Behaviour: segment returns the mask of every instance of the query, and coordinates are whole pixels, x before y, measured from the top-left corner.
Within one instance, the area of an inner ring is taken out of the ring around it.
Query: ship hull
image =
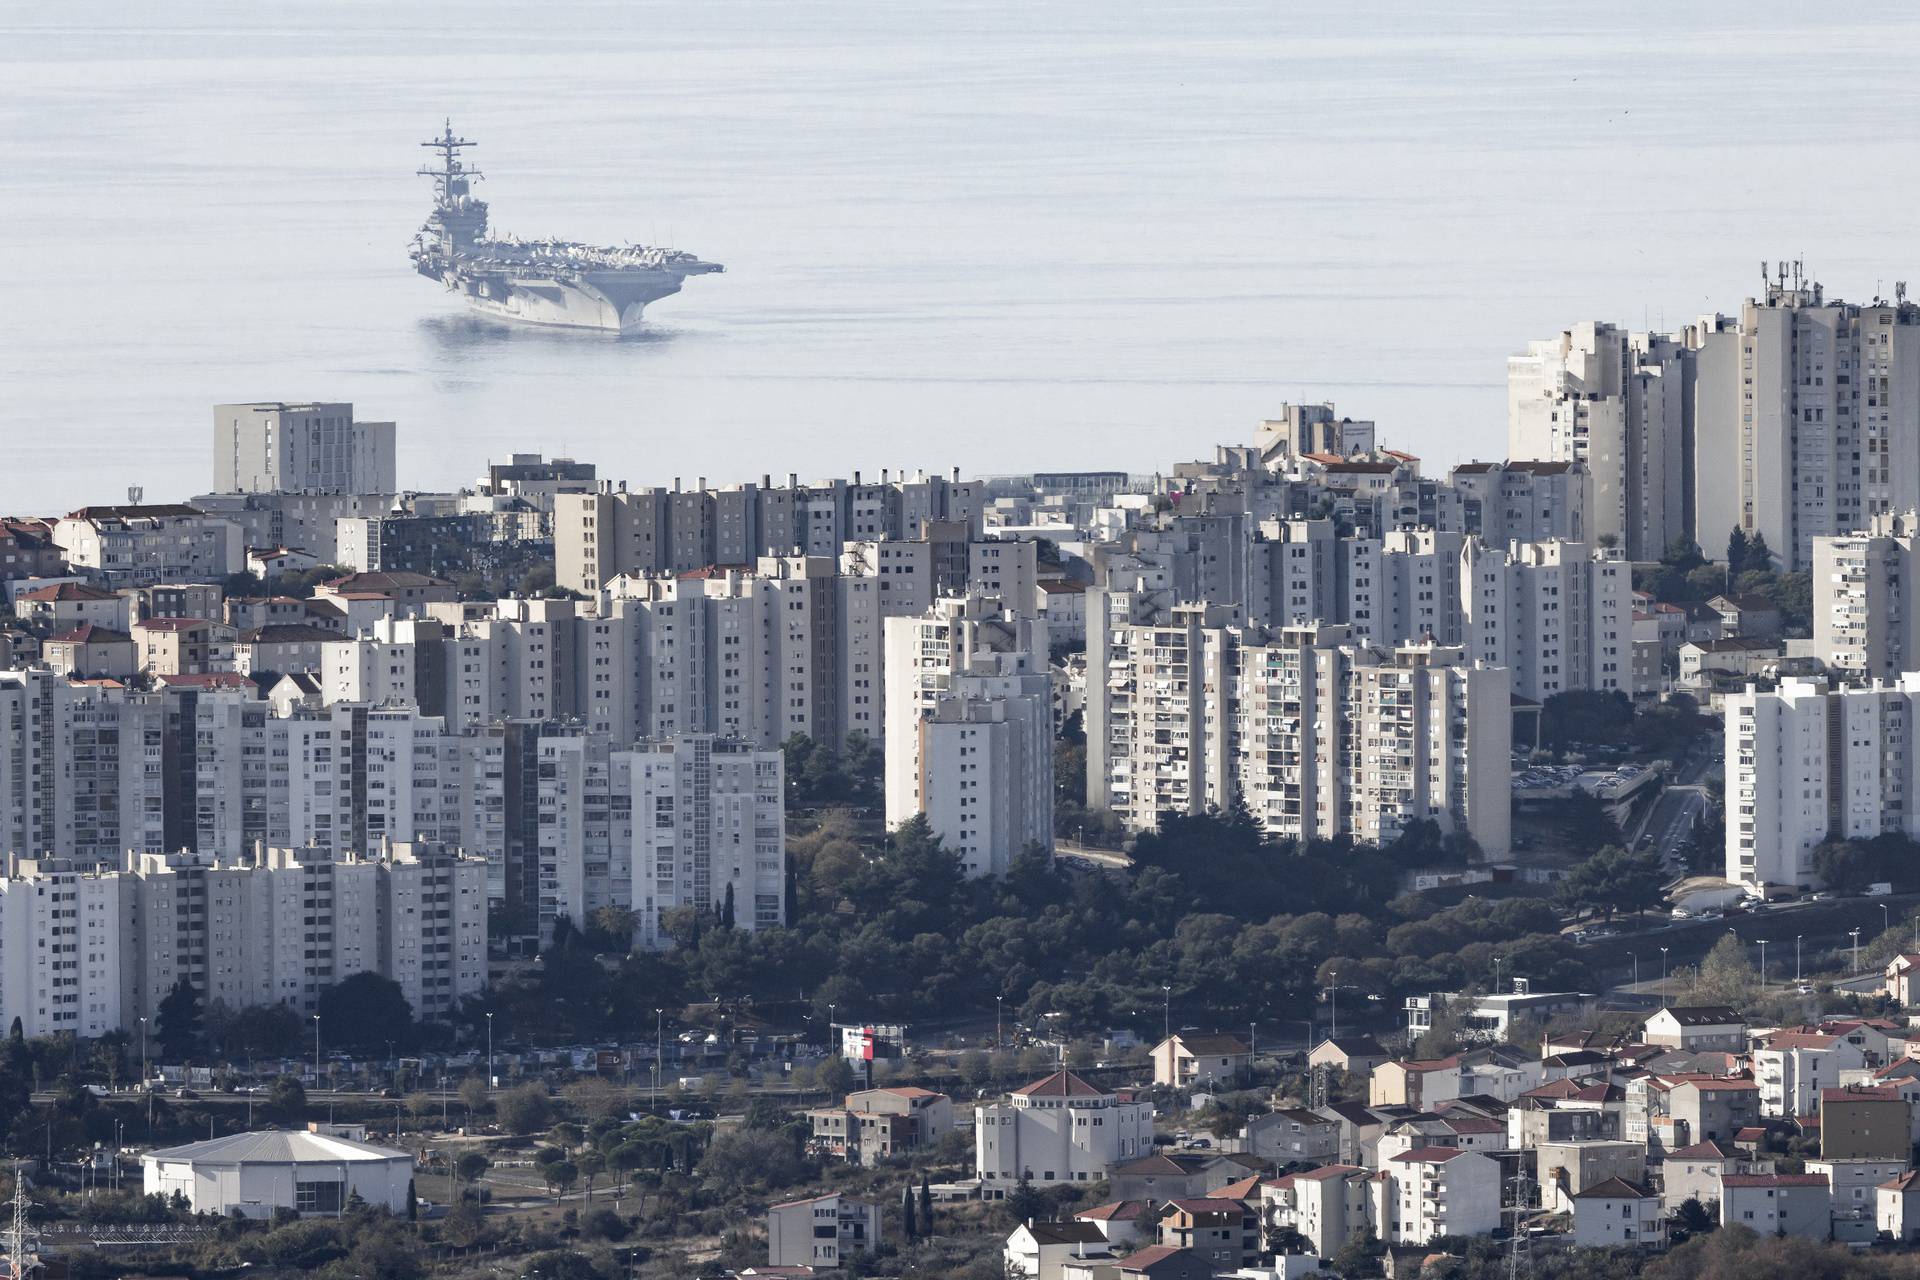
[[[680,291],[682,277],[669,271],[649,272],[587,273],[568,279],[492,276],[450,279],[446,283],[475,314],[519,324],[625,333],[642,329],[645,305]]]

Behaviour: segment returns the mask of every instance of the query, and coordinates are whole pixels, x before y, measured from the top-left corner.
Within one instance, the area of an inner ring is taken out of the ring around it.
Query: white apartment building
[[[1064,1182],[1086,1183],[1102,1180],[1111,1167],[1152,1151],[1152,1102],[1126,1100],[1063,1070],[1010,1093],[1006,1101],[981,1105],[976,1114],[976,1168],[985,1200],[1004,1199],[1025,1176],[1037,1187]]]
[[[594,911],[610,905],[634,910],[637,945],[654,948],[672,945],[660,925],[664,913],[683,906],[718,914],[732,895],[735,927],[749,931],[785,922],[784,770],[782,753],[711,735],[684,735],[617,748],[602,734],[559,729],[537,737],[537,832],[531,844],[536,861],[537,897],[532,906],[543,944],[563,917],[582,927]]]
[[[485,864],[435,847],[393,843],[368,857],[325,858],[307,850],[265,849],[257,862],[236,863],[188,854],[132,854],[121,871],[78,870],[67,860],[8,859],[0,885],[0,1022],[19,1017],[28,1036],[65,1030],[88,1036],[137,1027],[182,979],[192,984],[206,1002],[234,1010],[279,1002],[307,1015],[327,988],[359,972],[374,971],[399,983],[417,1017],[444,1018],[487,985],[487,919]]]
[[[223,493],[291,492],[321,494],[389,494],[395,492],[395,423],[355,421],[351,403],[266,403],[215,405],[213,412],[213,489]]]
[[[1862,531],[1840,536],[1815,536],[1812,540],[1812,582],[1814,653],[1837,676],[1895,681],[1904,671],[1920,667],[1920,608],[1916,604],[1915,556],[1916,533],[1920,531],[1920,511],[1876,512]]]
[[[1032,846],[1050,852],[1053,846],[1053,748],[1051,675],[1046,671],[1018,671],[1010,654],[979,658],[971,671],[955,675],[929,715],[919,721],[917,738],[906,745],[916,755],[915,792],[917,803],[945,848],[957,856],[969,876],[1004,875],[1015,857]],[[897,750],[891,738],[886,750]]]
[[[76,684],[48,670],[0,671],[0,852],[61,856],[81,867],[116,867],[125,849],[159,849],[165,844],[164,788],[160,765],[166,726],[164,697],[133,693],[116,686]]]
[[[1090,658],[1087,703],[1089,796],[1137,829],[1152,828],[1164,812],[1199,813],[1243,798],[1266,829],[1287,836],[1392,841],[1410,821],[1432,818],[1445,830],[1469,836],[1491,855],[1505,854],[1510,842],[1507,761],[1511,738],[1510,686],[1506,669],[1469,663],[1460,648],[1404,644],[1391,653],[1355,645],[1346,627],[1284,627],[1275,632],[1230,626],[1220,608],[1178,607],[1170,625],[1107,626]]]
[[[1791,274],[1768,280],[1762,299],[1745,301],[1737,319],[1715,317],[1698,325],[1688,341],[1698,348],[1695,437],[1698,540],[1713,555],[1734,527],[1761,534],[1788,570],[1808,567],[1814,537],[1843,535],[1866,527],[1875,514],[1920,508],[1920,308],[1906,302],[1857,305],[1832,300],[1794,264]]]
[[[1382,1162],[1381,1176],[1369,1184],[1374,1232],[1384,1244],[1425,1244],[1443,1237],[1489,1236],[1501,1224],[1501,1165],[1486,1154],[1449,1147],[1429,1146],[1411,1149]]]
[[[1726,697],[1725,755],[1727,768],[1726,876],[1739,884],[1811,887],[1816,883],[1813,850],[1830,838],[1868,838],[1888,831],[1920,835],[1914,741],[1920,673],[1908,673],[1895,685],[1835,689],[1818,680],[1786,678],[1771,692],[1752,687]]]
[[[1245,622],[1273,627],[1321,622],[1348,625],[1355,642],[1385,647],[1424,640],[1465,647],[1471,659],[1512,669],[1514,692],[1537,701],[1570,690],[1630,690],[1632,679],[1632,568],[1621,552],[1568,541],[1494,543],[1463,533],[1424,529],[1395,531],[1378,538],[1338,537],[1329,520],[1273,520],[1262,523],[1250,548]],[[1233,601],[1208,597],[1213,604],[1230,605]]]
[[[16,1017],[28,1038],[66,1032],[82,1037],[98,1037],[125,1026],[120,977],[127,945],[117,879],[66,860],[9,859],[0,878],[0,1026],[11,1027]]]
[[[924,614],[885,621],[886,708],[885,759],[886,820],[892,827],[924,812],[947,848],[958,855],[971,875],[1003,874],[1014,857],[1031,842],[1052,849],[1052,697],[1046,622],[1002,607],[999,597],[977,593],[943,600]]]
[[[1843,1082],[1843,1074],[1882,1064],[1880,1053],[1876,1052],[1871,1029],[1855,1024],[1840,1024],[1826,1027],[1786,1029],[1773,1034],[1752,1051],[1753,1071],[1759,1087],[1761,1114],[1770,1117],[1807,1116],[1819,1112],[1823,1089],[1838,1088]]]
[[[1588,321],[1575,325],[1557,337],[1530,343],[1527,351],[1508,360],[1508,453],[1511,458],[1582,464],[1592,485],[1586,535],[1597,540],[1608,539],[1632,560],[1657,560],[1671,540],[1685,531],[1686,355],[1681,343],[1664,335],[1628,332],[1610,324]]]
[[[1511,460],[1499,462],[1457,464],[1447,478],[1459,499],[1462,531],[1498,548],[1512,543],[1558,540],[1590,542],[1586,514],[1591,502],[1592,477],[1582,461]]]
[[[625,868],[628,899],[637,916],[640,946],[659,947],[667,944],[659,926],[662,913],[680,906],[719,911],[732,894],[735,928],[752,930],[775,927],[785,922],[784,763],[781,752],[709,735],[687,735],[613,754],[614,783],[630,788],[630,841],[612,867],[616,883]]]
[[[239,525],[183,504],[87,506],[55,521],[52,536],[63,557],[75,570],[85,570],[111,589],[156,585],[163,582],[215,581],[245,568],[245,547]]]

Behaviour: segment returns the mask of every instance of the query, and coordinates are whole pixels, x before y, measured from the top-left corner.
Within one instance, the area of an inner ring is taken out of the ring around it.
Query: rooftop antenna
[[[1907,288],[1907,282],[1903,280],[1897,280],[1894,285],[1896,304],[1904,304],[1906,298]]]
[[[144,495],[144,486],[134,485],[127,488],[128,504],[137,506],[142,503]]]

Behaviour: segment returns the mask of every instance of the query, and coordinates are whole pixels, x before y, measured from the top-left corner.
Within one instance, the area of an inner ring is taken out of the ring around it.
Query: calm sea
[[[572,454],[639,484],[904,468],[1159,467],[1241,437],[1285,399],[1331,399],[1438,466],[1504,451],[1504,356],[1580,317],[1670,325],[1751,294],[1762,257],[1803,257],[1832,291],[1863,299],[1914,270],[1917,12],[1908,6],[1213,3],[1005,0],[988,3],[247,3],[7,5],[0,24],[0,512],[51,513],[143,486],[152,501],[206,488],[210,404],[227,399],[338,398],[400,423],[403,484],[453,486],[513,450]],[[652,331],[630,339],[492,327],[410,273],[404,251],[429,202],[418,145],[447,117],[473,139],[498,229],[606,242],[667,241],[728,265],[652,310]]]

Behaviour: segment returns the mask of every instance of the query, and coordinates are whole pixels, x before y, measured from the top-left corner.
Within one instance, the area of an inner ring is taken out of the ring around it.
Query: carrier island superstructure
[[[506,320],[543,325],[627,332],[640,327],[645,305],[678,292],[687,276],[721,272],[725,268],[682,251],[648,246],[600,247],[558,240],[491,239],[487,234],[488,205],[472,193],[471,183],[483,175],[463,162],[460,152],[475,143],[455,135],[448,121],[442,136],[420,144],[439,153],[436,162],[417,171],[434,180],[435,205],[408,252],[419,274],[441,282],[448,290],[459,294],[472,311]]]

